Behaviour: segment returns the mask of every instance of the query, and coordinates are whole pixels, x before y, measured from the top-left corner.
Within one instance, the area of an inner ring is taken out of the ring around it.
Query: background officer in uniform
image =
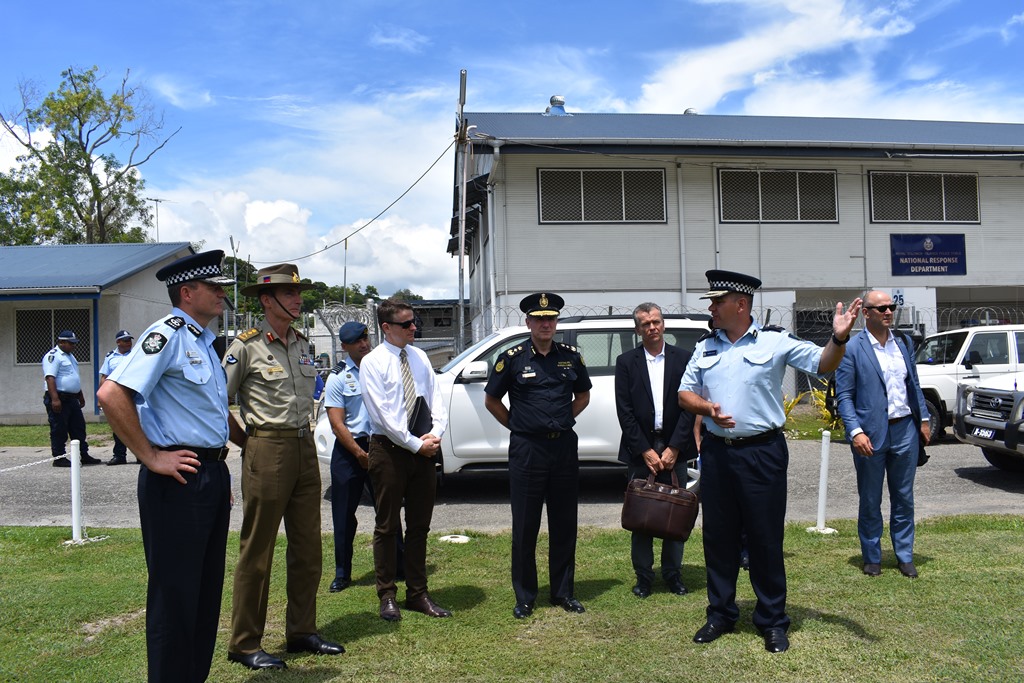
[[[859,498],[858,526],[864,573],[873,577],[881,574],[881,539],[883,528],[881,501],[883,480],[887,477],[890,503],[890,531],[899,571],[909,578],[917,578],[918,573],[912,559],[915,534],[913,486],[918,461],[919,443],[927,444],[930,438],[929,416],[916,369],[913,344],[905,334],[894,335],[891,328],[896,307],[888,293],[876,290],[866,294],[864,308],[866,329],[854,336],[836,373],[837,404],[851,445],[856,473]]]
[[[742,532],[746,532],[750,562],[749,577],[758,601],[752,618],[770,652],[782,652],[789,648],[783,543],[787,488],[788,450],[782,428],[786,420],[782,399],[782,385],[787,365],[810,374],[828,373],[837,367],[862,302],[857,298],[844,313],[842,303],[836,304],[832,337],[824,348],[785,333],[781,328],[761,328],[751,317],[753,294],[762,284],[757,278],[729,271],[710,270],[706,273],[711,290],[701,298],[711,299],[712,330],[698,342],[679,387],[680,406],[696,415],[704,415],[707,432],[701,443],[703,531],[709,605],[706,624],[694,634],[694,642],[707,643],[734,629],[738,616],[735,594],[740,561]]]
[[[331,501],[334,535],[336,573],[329,589],[331,593],[342,591],[351,584],[353,544],[357,528],[356,512],[365,486],[369,487],[369,497],[375,501],[374,489],[367,476],[370,426],[369,416],[364,406],[359,381],[359,368],[362,360],[371,350],[367,327],[362,322],[348,321],[340,328],[338,336],[348,360],[340,363],[330,373],[326,383],[324,404],[335,439],[331,460]],[[399,531],[397,544],[396,579],[404,579],[403,562],[403,542]]]
[[[664,339],[665,324],[661,310],[655,303],[639,304],[633,312],[636,334],[643,340],[641,345],[618,356],[615,368],[615,393],[617,414],[622,433],[618,459],[628,466],[628,477],[645,479],[652,473],[659,482],[672,484],[671,473],[676,470],[680,484],[685,485],[687,461],[698,457],[694,435],[694,416],[681,409],[678,400],[678,386],[691,355],[690,351],[667,344]],[[631,559],[636,578],[633,593],[640,598],[650,597],[654,575],[653,538],[634,531],[631,535]],[[661,540],[661,574],[670,592],[681,596],[688,592],[680,577],[684,541]]]
[[[314,286],[301,282],[295,265],[281,264],[258,270],[255,283],[243,288],[243,295],[258,297],[266,318],[258,326],[239,335],[229,346],[223,363],[227,376],[229,396],[237,396],[248,439],[244,448],[241,486],[243,511],[239,556],[234,578],[232,628],[227,658],[255,670],[287,668],[284,661],[262,650],[274,549],[283,518],[287,539],[287,583],[286,642],[288,651],[335,655],[345,652],[340,645],[323,640],[316,630],[316,595],[322,572],[322,548],[320,510],[321,480],[310,422],[316,371],[307,340],[290,325],[301,315],[301,292]]]
[[[80,441],[80,462],[84,465],[100,464],[99,460],[88,455],[89,448],[86,439],[86,426],[82,409],[85,404],[77,362],[73,354],[78,338],[72,330],[64,330],[59,333],[56,346],[44,355],[42,362],[44,377],[44,403],[50,428],[50,441],[54,467],[71,467],[70,460],[65,456],[68,439]]]
[[[578,498],[578,439],[573,429],[575,419],[589,403],[591,382],[582,358],[574,347],[554,341],[558,316],[565,302],[560,296],[549,293],[537,293],[524,298],[520,304],[531,334],[531,339],[499,356],[485,389],[485,407],[500,423],[511,431],[509,450],[509,476],[512,519],[512,581],[516,599],[513,615],[518,620],[532,615],[538,591],[536,548],[543,505],[548,504],[550,601],[567,611],[581,613],[586,610],[574,595],[575,554],[577,537]],[[508,393],[510,406],[506,408],[501,400]]]
[[[227,437],[239,444],[245,440],[240,426],[229,414],[225,376],[212,345],[215,334],[205,326],[222,314],[227,301],[223,286],[235,283],[221,273],[222,250],[189,255],[157,271],[157,278],[166,283],[173,308],[170,315],[147,328],[135,349],[115,368],[96,394],[112,426],[139,460],[138,494],[142,535],[149,575],[146,616],[148,681],[173,683],[206,681],[216,641],[224,580],[226,544],[230,512],[230,475],[225,462]]]
[[[99,372],[100,386],[112,372],[131,351],[134,337],[126,330],[119,330],[115,336],[115,342],[116,348],[109,352],[106,356]],[[113,457],[105,464],[112,465],[126,464],[127,448],[115,431],[113,435]]]

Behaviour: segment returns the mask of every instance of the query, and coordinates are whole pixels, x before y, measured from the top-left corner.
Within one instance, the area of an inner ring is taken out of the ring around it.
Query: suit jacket
[[[615,390],[617,414],[622,433],[618,458],[621,462],[639,466],[644,464],[642,453],[652,447],[655,412],[653,395],[643,345],[617,356],[615,373]],[[656,399],[662,402],[663,412],[662,435],[667,444],[680,450],[678,461],[683,462],[697,457],[696,447],[693,436],[694,417],[679,406],[678,387],[692,352],[665,343],[664,393]]]
[[[873,444],[883,444],[888,428],[888,401],[883,372],[872,346],[870,333],[865,329],[856,335],[849,341],[845,355],[836,372],[836,395],[839,415],[843,420],[847,436],[858,428],[865,432]],[[929,419],[913,356],[913,343],[908,339],[904,340],[900,335],[895,335],[897,347],[901,350],[907,369],[907,389],[908,403],[915,423],[919,425],[923,419]]]

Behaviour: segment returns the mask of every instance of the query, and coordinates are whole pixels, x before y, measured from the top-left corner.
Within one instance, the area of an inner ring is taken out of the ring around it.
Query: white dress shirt
[[[661,430],[663,425],[665,354],[664,343],[658,355],[651,355],[645,348],[645,352],[654,408],[654,430]]]

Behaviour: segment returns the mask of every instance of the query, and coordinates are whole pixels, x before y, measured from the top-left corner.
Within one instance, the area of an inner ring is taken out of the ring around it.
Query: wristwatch
[[[846,344],[850,338],[849,333],[846,338],[841,340],[836,336],[834,331],[831,336],[831,339],[835,345],[841,346]]]

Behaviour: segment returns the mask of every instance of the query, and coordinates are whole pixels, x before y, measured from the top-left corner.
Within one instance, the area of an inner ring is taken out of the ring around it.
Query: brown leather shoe
[[[401,614],[395,599],[394,597],[386,597],[381,599],[380,604],[380,617],[387,621],[395,622],[401,620]]]
[[[444,618],[452,616],[451,612],[432,601],[428,594],[424,594],[419,597],[411,600],[407,599],[405,603],[406,609],[422,613],[428,616],[438,618]]]

